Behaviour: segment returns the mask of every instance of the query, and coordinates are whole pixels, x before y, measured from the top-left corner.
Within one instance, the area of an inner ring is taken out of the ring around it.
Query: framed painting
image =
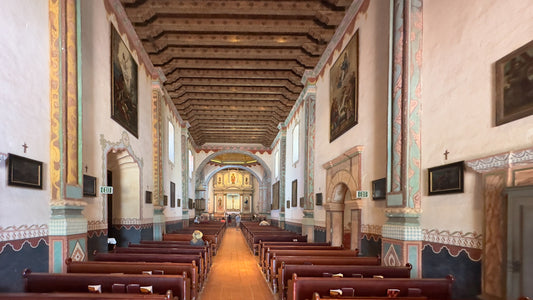
[[[175,204],[175,198],[176,200],[175,191],[175,184],[174,182],[170,182],[170,194],[171,204],[173,203]],[[170,207],[174,207],[176,206],[174,205]]]
[[[131,54],[115,28],[111,25],[111,90],[111,118],[114,120],[136,137],[138,137],[138,79],[137,74],[138,70],[137,65]]]
[[[163,206],[168,206],[168,197],[164,196],[163,201]]]
[[[97,188],[96,177],[91,176],[87,175],[83,175],[83,195],[86,196],[95,197],[97,192],[96,193]]]
[[[279,181],[272,185],[272,210],[276,210],[280,209],[280,206],[279,201],[280,203],[279,196],[280,193],[279,188],[280,183]]]
[[[8,185],[26,187],[38,189],[42,189],[43,187],[42,179],[43,169],[43,163],[35,160],[23,157],[9,153],[8,158]]]
[[[330,69],[330,142],[333,141],[358,123],[358,44],[358,31],[357,31]]]
[[[299,204],[300,208],[303,208],[304,206],[304,200],[305,202],[304,197],[300,197],[299,200]]]
[[[297,180],[293,180],[295,181],[292,181],[292,190],[291,203],[292,207],[296,207],[298,206],[297,189]]]
[[[373,200],[381,200],[386,199],[386,178],[382,178],[377,180],[372,181],[372,196]]]
[[[519,119],[533,114],[533,40],[525,45],[516,50],[497,61],[495,65],[496,71],[496,126]]]
[[[152,202],[152,192],[150,191],[145,191],[145,203],[147,204],[151,204]]]
[[[464,190],[464,161],[458,162],[431,168],[428,169],[428,195],[444,194],[449,193],[462,193]]]
[[[286,208],[290,208],[291,206],[291,202],[292,201],[288,200],[286,202]]]
[[[316,193],[316,205],[318,206],[322,206],[322,197],[323,197],[322,193]]]
[[[179,197],[177,200],[177,207],[181,207],[181,200]]]

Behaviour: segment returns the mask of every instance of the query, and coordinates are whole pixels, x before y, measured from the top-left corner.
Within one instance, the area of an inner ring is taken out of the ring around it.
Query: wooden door
[[[508,196],[507,231],[508,235],[507,250],[507,299],[517,299],[521,296],[533,297],[533,257],[533,186],[508,188],[507,190]]]

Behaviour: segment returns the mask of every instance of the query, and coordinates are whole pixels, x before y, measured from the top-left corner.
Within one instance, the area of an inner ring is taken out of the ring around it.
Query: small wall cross
[[[24,149],[24,153],[28,152],[27,151],[27,147],[28,149],[29,147],[25,142],[22,146]]]
[[[450,152],[446,149],[444,153],[442,154],[445,156],[445,160],[449,159],[448,158],[448,154],[450,154]]]

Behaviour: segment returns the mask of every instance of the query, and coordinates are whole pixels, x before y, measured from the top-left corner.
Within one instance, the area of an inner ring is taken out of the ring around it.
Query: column
[[[279,128],[281,134],[280,139],[280,144],[279,148],[280,154],[280,197],[280,203],[279,222],[278,226],[283,229],[285,229],[285,209],[286,201],[285,190],[286,158],[286,150],[287,142],[286,144],[287,127],[281,124],[277,127]]]
[[[389,105],[387,188],[387,202],[386,215],[388,219],[382,229],[382,251],[383,263],[388,266],[409,264],[413,264],[412,277],[421,277],[421,242],[422,236],[419,222],[421,202],[420,155],[420,81],[422,49],[422,0],[392,0],[391,15],[391,43]]]
[[[304,138],[304,208],[302,222],[302,234],[307,236],[308,242],[314,242],[314,227],[315,223],[314,218],[314,203],[315,199],[314,194],[314,173],[315,137],[315,128],[316,82],[316,78],[311,78],[304,75],[303,79],[305,86],[303,94],[304,104],[305,125],[304,128],[305,131]]]
[[[50,82],[51,132],[50,153],[51,215],[49,227],[49,272],[65,272],[64,260],[69,257],[76,261],[82,261],[87,259],[87,221],[81,213],[86,203],[82,200],[83,180],[81,164],[82,153],[81,120],[81,69],[80,25],[79,16],[79,0],[49,0],[50,63]]]
[[[163,124],[162,119],[161,109],[164,99],[164,93],[162,89],[162,82],[158,80],[152,82],[152,125],[153,147],[153,189],[152,193],[153,197],[153,207],[154,211],[153,222],[153,240],[162,240],[162,234],[165,233],[165,217],[163,212],[164,208],[163,203],[163,169],[162,165],[163,157],[163,140],[162,135],[164,131],[162,128]]]
[[[189,171],[188,150],[188,141],[189,133],[188,129],[191,125],[187,122],[185,127],[183,129],[182,127],[181,138],[182,174],[182,220],[184,228],[188,227],[189,223],[189,209],[188,205],[189,193],[189,179],[188,175]]]

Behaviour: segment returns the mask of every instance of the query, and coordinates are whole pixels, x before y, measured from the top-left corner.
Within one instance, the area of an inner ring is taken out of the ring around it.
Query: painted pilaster
[[[185,127],[182,128],[181,137],[181,148],[182,170],[182,202],[181,200],[182,208],[182,221],[184,227],[188,227],[189,219],[189,209],[188,205],[189,191],[189,179],[188,175],[189,171],[188,155],[188,151],[189,133],[188,129],[191,125],[187,122]]]
[[[279,168],[280,172],[280,200],[279,227],[283,229],[285,228],[285,213],[286,197],[285,193],[286,167],[286,154],[287,140],[286,142],[287,136],[287,127],[281,124],[278,127],[281,133],[280,138],[280,144],[279,148],[280,154],[280,164]]]
[[[50,206],[52,211],[49,227],[49,272],[65,272],[64,260],[70,256],[74,260],[81,261],[87,259],[87,220],[81,213],[86,203],[82,199],[82,170],[81,166],[82,150],[81,126],[82,122],[81,87],[81,60],[79,6],[79,0],[49,0],[50,64],[50,99],[51,111],[50,174],[51,196]]]
[[[264,182],[260,184],[259,189],[259,202],[260,204],[258,213],[262,215],[267,214],[270,210],[270,201],[267,200],[271,198],[269,196],[268,198],[268,193],[270,190],[270,184]],[[253,215],[256,212],[252,212]]]
[[[419,222],[421,202],[420,183],[420,101],[422,42],[422,0],[391,0],[391,49],[390,70],[388,146],[387,185],[387,204],[386,215],[388,219],[382,230],[383,239],[382,252],[384,265],[403,265],[408,262],[413,265],[412,277],[421,277],[421,243],[422,235]]]
[[[304,101],[304,106],[305,124],[304,128],[305,132],[304,137],[304,198],[304,215],[302,221],[302,234],[307,236],[309,242],[314,242],[314,228],[315,224],[314,219],[314,203],[315,199],[314,194],[314,167],[315,145],[315,134],[316,120],[315,116],[316,98],[316,78],[307,78],[305,85],[305,92],[303,96]]]
[[[163,123],[161,119],[162,115],[163,97],[162,82],[158,81],[154,81],[152,85],[152,126],[153,148],[153,192],[152,190],[154,212],[153,223],[153,240],[162,240],[162,235],[165,230],[165,217],[163,213],[164,206],[163,205],[163,167],[162,163],[163,157],[163,139],[162,137],[163,131],[162,127]]]

